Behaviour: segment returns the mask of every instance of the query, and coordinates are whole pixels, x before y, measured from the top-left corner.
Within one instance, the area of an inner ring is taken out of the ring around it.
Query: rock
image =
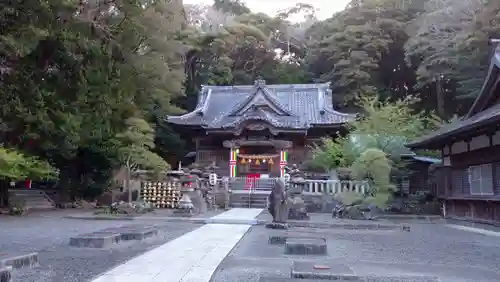
[[[11,267],[0,267],[0,282],[12,282]]]
[[[302,255],[326,255],[327,251],[327,246],[325,238],[288,238],[285,243],[285,254]]]
[[[273,189],[268,197],[268,203],[269,201],[268,209],[269,213],[273,216],[273,222],[280,223],[286,223],[288,216],[288,212],[287,201],[285,193],[286,189],[285,184],[282,179],[276,179]]]
[[[152,212],[154,209],[154,207],[152,203],[150,203],[142,201],[139,201],[135,203],[135,212],[138,213],[143,213]]]
[[[113,205],[115,209],[116,213],[121,214],[126,214],[128,215],[136,213],[135,208],[136,207],[132,204],[129,204],[125,202],[121,201],[122,202],[116,203]]]
[[[342,214],[344,218],[355,219],[365,219],[363,213],[359,210],[358,206],[347,206]]]

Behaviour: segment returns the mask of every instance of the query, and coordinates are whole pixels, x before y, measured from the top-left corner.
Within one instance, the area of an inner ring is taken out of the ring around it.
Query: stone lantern
[[[306,207],[304,199],[302,194],[304,189],[307,182],[303,177],[298,174],[301,173],[297,170],[293,172],[296,175],[291,175],[291,177],[288,192],[288,208],[289,206],[288,215],[288,219],[301,220],[308,220],[309,218]]]
[[[185,174],[180,177],[180,180],[181,184],[180,191],[182,195],[181,199],[179,200],[179,204],[178,208],[175,212],[176,214],[186,216],[191,216],[193,212],[194,206],[191,200],[191,198],[189,194],[195,191],[193,184],[194,179],[192,175],[188,174]]]

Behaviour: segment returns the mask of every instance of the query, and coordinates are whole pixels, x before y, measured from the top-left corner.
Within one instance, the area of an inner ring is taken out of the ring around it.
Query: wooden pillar
[[[230,168],[229,176],[232,177],[236,177],[237,155],[239,150],[237,148],[231,147],[230,149],[230,153],[229,170]]]
[[[288,152],[285,150],[283,148],[280,152],[280,177],[283,178],[285,174],[285,167],[287,164]]]

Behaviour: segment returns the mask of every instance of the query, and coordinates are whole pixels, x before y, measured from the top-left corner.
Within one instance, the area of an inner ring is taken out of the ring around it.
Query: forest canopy
[[[165,116],[193,110],[201,84],[223,85],[250,84],[259,76],[271,84],[331,82],[334,107],[345,111],[358,111],[357,105],[365,97],[379,97],[385,101],[398,101],[410,96],[419,98],[420,102],[413,105],[415,111],[435,113],[442,119],[463,115],[477,95],[485,76],[493,46],[487,43],[490,38],[500,38],[500,2],[493,0],[354,0],[343,10],[324,20],[317,20],[314,7],[301,3],[286,8],[275,17],[251,11],[241,0],[216,0],[213,5],[183,5],[182,0],[105,0],[86,1],[64,0],[46,1],[6,1],[0,4],[0,132],[3,146],[46,161],[59,172],[59,186],[72,188],[72,194],[85,194],[89,190],[106,188],[115,170],[121,166],[120,134],[126,132],[131,118],[140,119],[149,124],[154,134],[154,145],[147,146],[147,155],[139,158],[159,161],[151,152],[173,164],[188,151],[191,141],[163,122]],[[305,15],[302,22],[291,22],[289,18],[298,13]]]

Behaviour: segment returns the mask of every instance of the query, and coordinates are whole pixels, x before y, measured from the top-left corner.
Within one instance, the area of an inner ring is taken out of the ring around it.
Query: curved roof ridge
[[[268,88],[264,86],[257,86],[251,95],[250,95],[236,106],[229,114],[231,117],[240,111],[254,99],[257,94],[258,94],[259,90],[263,92],[267,99],[276,107],[288,115],[294,115],[294,113],[292,112],[280,102],[274,94],[270,92]]]

